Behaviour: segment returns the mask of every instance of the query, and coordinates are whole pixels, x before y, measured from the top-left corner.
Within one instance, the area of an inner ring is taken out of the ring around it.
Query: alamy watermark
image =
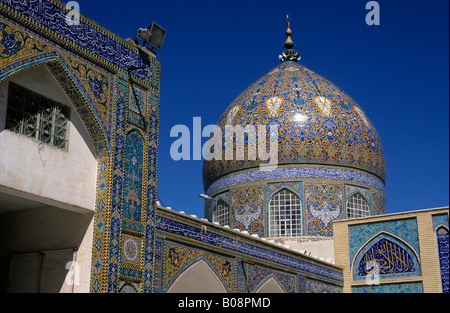
[[[378,2],[376,1],[368,1],[365,6],[366,10],[370,10],[366,15],[365,20],[366,24],[370,26],[375,25],[380,25],[380,7]]]
[[[379,285],[380,283],[380,264],[376,261],[373,260],[366,263],[366,269],[365,267],[366,273],[367,273],[365,278],[366,284],[371,285]]]
[[[66,24],[70,26],[77,25],[81,24],[80,23],[80,6],[78,2],[76,1],[69,1],[66,5],[66,10],[69,10],[65,17]]]
[[[69,285],[70,286],[79,286],[80,284],[79,270],[76,270],[80,267],[79,266],[78,262],[74,261],[70,261],[66,263],[65,268],[68,272],[65,279],[65,284]]]
[[[202,156],[205,160],[245,160],[245,151],[247,151],[247,160],[257,160],[268,162],[260,165],[260,169],[272,169],[278,165],[278,129],[279,125],[246,125],[245,127],[241,125],[225,125],[223,129],[216,125],[207,125],[202,128],[201,121],[201,117],[193,117],[192,138],[192,160],[201,160]],[[191,132],[187,126],[179,124],[172,127],[170,134],[171,137],[179,137],[172,144],[170,148],[170,154],[172,159],[176,161],[183,160],[191,160]],[[210,138],[205,142],[202,146],[202,138]]]

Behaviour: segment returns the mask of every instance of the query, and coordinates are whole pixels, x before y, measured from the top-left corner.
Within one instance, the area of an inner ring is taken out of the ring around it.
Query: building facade
[[[300,64],[300,54],[293,49],[292,33],[288,21],[287,39],[284,45],[286,49],[280,57],[281,63],[246,89],[225,109],[217,124],[221,130],[223,143],[217,155],[214,147],[214,158],[204,160],[203,179],[205,192],[212,199],[205,204],[205,215],[209,220],[264,237],[268,237],[301,250],[312,250],[329,259],[333,259],[332,221],[336,220],[383,214],[385,213],[385,188],[386,168],[384,154],[379,136],[374,126],[363,110],[352,98],[336,85]]]
[[[449,242],[448,227],[449,208],[443,208],[423,210],[379,216],[337,221],[333,222],[335,247],[335,262],[344,268],[344,292],[382,292],[449,293],[449,262],[448,252]]]
[[[289,292],[342,291],[342,269],[324,260],[268,243],[266,248],[260,239],[203,221],[157,208],[157,171],[160,92],[160,63],[153,52],[128,40],[124,40],[82,15],[77,26],[66,22],[70,11],[62,2],[55,0],[25,1],[5,1],[0,2],[0,179],[0,229],[1,291],[6,292],[140,292],[202,291],[204,286],[188,284],[200,274],[209,273],[203,280],[210,281],[211,290],[228,292],[270,290]]]
[[[232,153],[233,159],[209,160],[204,163],[203,180],[208,198],[203,219],[159,206],[157,200],[161,65],[152,51],[129,40],[124,40],[81,14],[77,26],[66,21],[70,10],[59,0],[18,1],[0,0],[0,188],[0,292],[81,292],[104,293],[129,292],[149,293],[176,292],[376,292],[448,292],[448,208],[401,215],[385,215],[385,160],[378,134],[363,110],[341,89],[298,63],[300,55],[294,50],[289,27],[281,64],[246,89],[224,112],[219,122],[226,140],[227,126],[233,126],[233,140],[209,152]],[[391,272],[384,269],[379,251],[387,250],[399,260]],[[256,158],[237,158],[238,150],[247,156],[259,141],[264,142]],[[381,267],[376,277],[369,273],[367,263]],[[235,133],[240,126],[248,133],[245,137]],[[267,159],[278,160],[266,167]],[[262,124],[264,132],[255,132]],[[377,278],[380,285],[370,283]]]

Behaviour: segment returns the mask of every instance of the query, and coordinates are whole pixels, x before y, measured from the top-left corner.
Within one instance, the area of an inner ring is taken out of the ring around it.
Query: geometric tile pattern
[[[268,237],[268,216],[270,199],[278,192],[283,189],[291,190],[299,197],[302,213],[303,236],[333,236],[332,221],[346,218],[344,198],[358,193],[368,197],[367,202],[372,205],[374,211],[377,215],[385,213],[384,198],[381,191],[353,181],[351,186],[346,183],[338,183],[334,180],[328,179],[311,179],[291,178],[284,180],[277,180],[257,181],[240,186],[229,186],[230,189],[224,188],[210,195],[217,201],[229,193],[231,203],[230,207],[231,217],[230,227],[248,231],[251,234],[257,234],[264,237]],[[208,206],[208,201],[205,201],[205,217],[211,221],[213,209]]]
[[[177,279],[201,259],[206,263],[226,288],[228,292],[255,292],[270,280],[274,280],[285,293],[298,292],[338,292],[342,290],[342,272],[337,271],[334,267],[314,262],[301,255],[292,255],[273,247],[246,240],[225,229],[215,229],[211,228],[200,221],[184,219],[177,214],[166,210],[159,209],[156,218],[156,233],[154,283],[153,291],[158,292],[166,292]],[[320,288],[306,288],[306,278],[311,286],[323,286]]]

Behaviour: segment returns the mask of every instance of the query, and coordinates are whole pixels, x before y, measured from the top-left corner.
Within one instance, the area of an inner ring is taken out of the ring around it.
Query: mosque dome
[[[263,236],[287,236],[286,234],[309,236],[332,236],[332,220],[385,213],[385,202],[384,189],[386,173],[385,159],[379,136],[374,126],[360,106],[339,87],[299,63],[300,54],[292,49],[294,45],[290,37],[291,33],[288,23],[286,49],[280,57],[281,63],[248,87],[228,106],[220,117],[217,124],[221,129],[222,144],[217,158],[205,159],[203,166],[203,182],[206,194],[215,200],[213,204],[205,204],[205,216],[211,220],[221,219],[220,223]],[[268,154],[275,158],[275,166],[263,167],[269,163]],[[237,128],[244,129],[243,134],[238,135]],[[289,208],[290,214],[284,214],[285,208]],[[298,226],[292,226],[295,219]]]
[[[348,167],[363,170],[375,175],[385,181],[385,159],[379,136],[375,128],[361,107],[339,87],[295,61],[287,61],[280,64],[247,88],[230,104],[217,122],[225,134],[225,125],[255,125],[267,125],[267,133],[270,125],[278,125],[278,164],[322,164]],[[205,161],[203,177],[205,188],[218,178],[226,174],[266,163],[257,156],[255,160],[219,160]]]

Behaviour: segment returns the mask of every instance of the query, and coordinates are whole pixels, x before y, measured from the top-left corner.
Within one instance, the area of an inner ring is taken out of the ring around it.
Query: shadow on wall
[[[78,263],[80,257],[84,258],[78,250],[88,231],[89,226],[93,218],[93,213],[77,213],[50,206],[43,206],[4,213],[0,215],[0,233],[3,240],[0,244],[0,263],[1,267],[0,292],[72,292],[75,284],[79,284],[79,272],[74,273],[74,265]],[[90,264],[77,264],[82,267],[90,266]],[[83,271],[83,268],[78,268],[77,271]]]

